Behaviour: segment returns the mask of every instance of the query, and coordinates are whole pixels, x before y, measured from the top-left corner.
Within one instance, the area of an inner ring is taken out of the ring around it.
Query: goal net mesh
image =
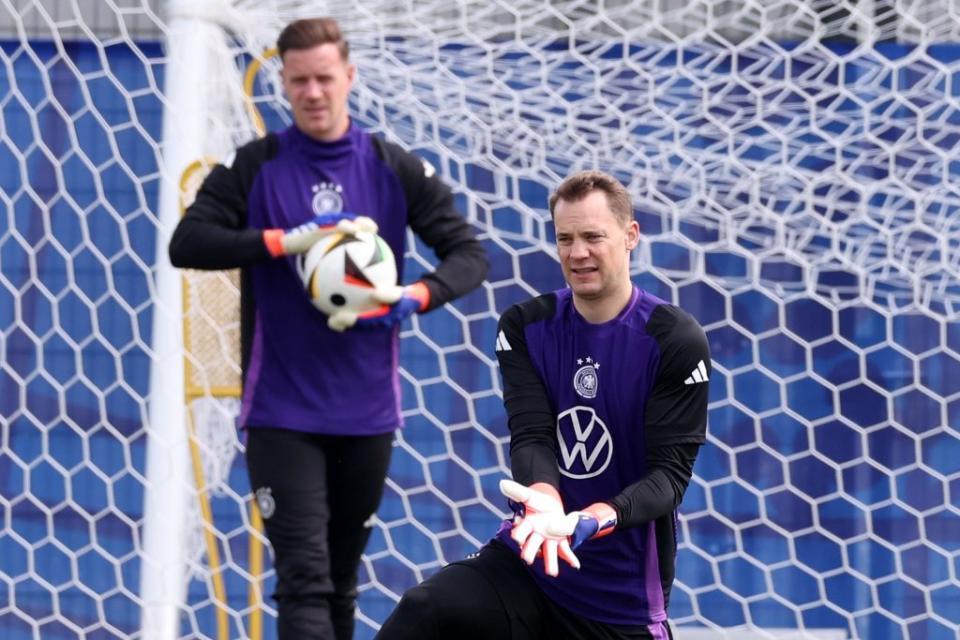
[[[633,193],[643,236],[632,266],[636,284],[691,311],[707,331],[713,360],[708,436],[681,508],[678,572],[669,614],[687,638],[954,638],[960,621],[960,70],[960,8],[953,0],[556,0],[293,2],[46,2],[0,2],[0,636],[6,639],[140,637],[144,499],[154,317],[163,309],[154,284],[164,261],[155,248],[172,230],[158,223],[158,195],[164,183],[182,184],[186,200],[209,164],[173,176],[164,171],[163,115],[170,25],[179,19],[217,23],[229,37],[221,54],[234,74],[211,79],[210,129],[226,133],[204,151],[215,158],[262,132],[291,123],[277,83],[277,60],[265,54],[283,23],[295,17],[329,14],[342,21],[360,74],[350,102],[356,122],[430,161],[449,184],[491,256],[491,274],[476,292],[404,325],[400,355],[405,428],[398,433],[385,495],[361,569],[357,638],[371,638],[405,589],[488,540],[506,509],[496,484],[508,471],[508,436],[494,351],[496,319],[510,304],[562,285],[546,203],[550,191],[570,172],[596,166],[619,177]],[[182,638],[274,638],[273,572],[252,500],[234,420],[238,392],[236,275],[184,273],[183,339],[194,467],[186,599],[179,611]],[[435,265],[434,255],[410,235],[405,268],[411,278]]]

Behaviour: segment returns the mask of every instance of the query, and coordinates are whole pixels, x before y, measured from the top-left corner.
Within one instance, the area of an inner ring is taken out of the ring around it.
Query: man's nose
[[[311,80],[306,83],[304,90],[304,94],[309,97],[319,97],[322,92],[322,88],[321,84],[315,80]]]
[[[588,251],[587,243],[585,241],[576,239],[571,242],[570,254],[572,258],[582,258],[587,256],[589,252]]]

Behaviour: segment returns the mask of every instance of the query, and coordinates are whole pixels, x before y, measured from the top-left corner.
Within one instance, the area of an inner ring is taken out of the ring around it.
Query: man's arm
[[[555,412],[542,381],[530,358],[523,328],[527,322],[552,315],[557,300],[552,293],[523,304],[511,307],[502,316],[499,323],[496,351],[503,383],[503,395],[510,432],[511,471],[515,481],[526,486],[541,482],[559,488],[559,470],[556,460],[556,423]]]
[[[261,229],[247,227],[247,197],[254,178],[260,167],[275,150],[275,140],[272,135],[240,148],[229,160],[215,166],[203,182],[194,200],[177,226],[170,241],[169,254],[172,264],[177,267],[214,270],[242,267],[271,257]]]
[[[429,291],[426,305],[419,311],[429,311],[467,293],[478,286],[486,277],[489,265],[485,250],[475,236],[473,229],[454,205],[453,195],[449,187],[436,175],[432,166],[397,146],[374,137],[374,143],[386,163],[394,169],[402,184],[409,209],[409,226],[435,253],[440,261],[435,271],[421,276],[421,281]]]
[[[648,453],[648,470],[643,478],[629,486],[616,496],[608,501],[593,503],[582,510],[566,514],[563,520],[550,523],[549,532],[558,535],[569,536],[571,550],[576,550],[584,541],[606,535],[617,529],[635,527],[670,513],[679,505],[689,481],[700,444],[679,444],[657,447]]]
[[[169,246],[170,258],[173,266],[212,270],[242,267],[265,260],[307,252],[322,236],[336,231],[351,234],[361,231],[376,233],[378,225],[369,218],[345,212],[318,215],[311,221],[290,229],[261,229],[248,227],[248,195],[263,163],[275,155],[277,147],[275,135],[268,136],[240,148],[226,163],[216,165],[201,185],[196,197],[175,230]]]
[[[524,328],[527,323],[550,317],[555,310],[556,295],[548,294],[509,309],[503,314],[499,324],[495,350],[499,361],[503,384],[503,394],[510,432],[511,469],[514,480],[501,480],[500,490],[509,500],[515,515],[510,535],[519,546],[521,558],[530,565],[542,555],[545,573],[554,577],[559,573],[559,558],[578,569],[580,564],[564,533],[555,534],[551,530],[552,524],[564,518],[564,509],[558,488],[560,478],[556,455],[555,411],[528,351]]]
[[[642,479],[626,488],[609,502],[616,512],[617,526],[621,528],[638,526],[672,512],[679,505],[691,477],[695,460],[701,445],[692,443],[657,446],[648,452],[648,472]]]
[[[696,456],[705,438],[709,395],[708,388],[711,363],[707,339],[701,327],[691,316],[675,306],[664,305],[657,308],[651,316],[647,329],[657,342],[661,356],[657,377],[646,405],[645,432],[647,451],[647,471],[644,477],[624,490],[610,501],[617,513],[619,527],[637,526],[671,512],[679,505],[691,477]],[[691,376],[694,371],[704,371],[706,375]]]

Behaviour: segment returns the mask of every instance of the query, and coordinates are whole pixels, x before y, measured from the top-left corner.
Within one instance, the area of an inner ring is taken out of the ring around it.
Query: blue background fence
[[[770,256],[758,278],[750,274],[748,254],[764,244],[721,249],[722,211],[674,220],[665,209],[640,205],[638,215],[649,243],[649,264],[638,265],[635,282],[691,311],[707,329],[716,370],[711,383],[710,442],[702,449],[683,507],[683,537],[671,615],[679,624],[753,625],[782,628],[841,628],[861,638],[953,639],[960,614],[960,330],[951,303],[957,285],[941,273],[930,273],[933,300],[927,305],[900,305],[905,292],[896,270],[823,269],[811,291],[808,272],[785,256]],[[43,639],[71,638],[87,627],[87,638],[125,637],[137,631],[146,405],[149,375],[162,107],[155,91],[163,82],[162,47],[152,43],[105,48],[69,42],[61,53],[50,43],[0,45],[3,139],[0,143],[0,422],[4,434],[0,452],[0,635],[13,640],[32,637],[32,624],[39,622]],[[563,285],[555,262],[546,251],[551,231],[523,238],[523,216],[509,201],[542,211],[552,184],[529,178],[512,183],[507,205],[497,191],[496,172],[480,162],[447,168],[463,207],[473,208],[493,265],[488,286],[427,317],[403,337],[407,423],[364,569],[361,611],[375,623],[386,615],[403,589],[492,535],[501,503],[495,483],[503,475],[507,432],[491,360],[497,315],[516,300]],[[919,168],[908,187],[934,194],[916,219],[938,218],[955,235],[960,164],[950,158],[957,141],[957,87],[942,89],[944,109],[918,110],[895,93],[927,72],[908,63],[866,85],[881,63],[910,56],[910,47],[880,46],[827,81],[850,95],[894,93],[888,102],[850,99],[837,110],[863,110],[863,131],[847,157],[809,153],[796,167],[826,175],[821,186],[829,207],[803,224],[836,223],[848,207],[867,207],[895,227],[903,204],[877,190],[865,202],[828,179],[839,167],[907,134],[892,125],[871,125],[882,114],[913,125],[920,141],[902,151]],[[248,541],[234,500],[214,498],[217,526],[226,531],[230,604],[242,613],[247,598],[243,577]],[[660,97],[696,135],[685,141],[691,157],[719,153],[689,82]],[[194,580],[184,627],[212,634],[214,607],[207,583]],[[648,183],[683,211],[696,206],[682,180],[663,172]],[[790,124],[817,98],[797,92],[778,101],[769,121]],[[655,61],[704,75],[704,58],[675,51]],[[785,151],[750,144],[746,128],[740,150],[726,150],[746,163]],[[764,63],[763,51],[709,67],[720,80],[735,67]],[[631,133],[653,149],[669,133],[648,120]],[[874,165],[853,173],[864,183],[887,181],[897,159],[885,168]],[[926,50],[927,58],[951,66],[960,55],[954,45]],[[715,113],[732,117],[748,91],[731,91]],[[957,244],[919,238],[914,246],[936,247],[956,266]],[[721,181],[716,201],[737,212],[737,192]],[[241,458],[231,471],[231,487],[249,490]],[[774,206],[788,227],[797,216],[794,202]],[[867,246],[885,229],[881,223],[853,238]],[[419,146],[418,152],[444,167],[440,152]],[[864,297],[861,278],[884,282]],[[818,146],[812,135],[782,144]],[[360,624],[357,637],[371,637],[372,625]],[[800,63],[782,71],[803,79]],[[408,257],[409,275],[423,268]],[[820,136],[850,134],[827,127]],[[421,405],[413,380],[423,383]]]

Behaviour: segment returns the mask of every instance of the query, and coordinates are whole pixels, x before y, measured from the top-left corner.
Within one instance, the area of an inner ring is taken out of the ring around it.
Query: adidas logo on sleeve
[[[685,379],[684,384],[686,385],[690,385],[707,382],[709,379],[704,361],[702,359],[692,372],[690,376]]]
[[[495,351],[511,351],[512,348],[507,339],[504,332],[501,330],[498,335],[496,343]]]

